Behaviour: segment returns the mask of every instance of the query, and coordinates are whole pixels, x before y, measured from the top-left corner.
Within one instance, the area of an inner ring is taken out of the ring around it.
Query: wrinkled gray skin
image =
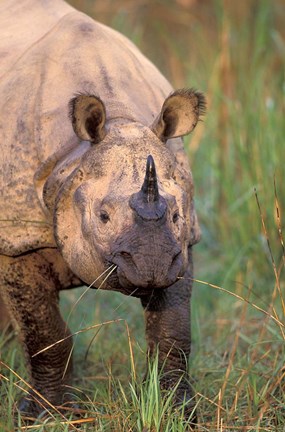
[[[39,351],[69,334],[59,312],[58,299],[60,290],[91,283],[95,288],[102,284],[102,274],[113,265],[117,266],[100,289],[114,290],[140,298],[145,312],[146,334],[150,356],[159,348],[159,365],[164,364],[165,377],[161,383],[164,388],[171,388],[181,378],[176,394],[178,402],[185,398],[190,401],[193,396],[187,370],[187,360],[190,353],[190,302],[192,270],[192,246],[199,241],[200,233],[193,202],[193,182],[180,137],[192,131],[204,109],[204,97],[194,90],[180,90],[171,94],[171,86],[151,63],[124,37],[78,12],[60,0],[26,0],[22,2],[5,0],[0,7],[0,28],[4,35],[0,39],[1,76],[0,83],[0,141],[1,145],[0,166],[0,291],[25,350],[31,385],[55,406],[64,401],[64,384],[71,382],[72,361],[63,377],[72,346],[71,338],[33,357]],[[35,394],[20,401],[19,409],[24,413],[37,416],[46,404],[35,402]],[[4,320],[5,307],[1,300],[1,313]],[[33,32],[29,31],[28,24],[33,22]]]

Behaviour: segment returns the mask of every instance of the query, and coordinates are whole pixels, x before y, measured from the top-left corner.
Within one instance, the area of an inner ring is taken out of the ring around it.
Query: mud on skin
[[[192,247],[201,237],[194,204],[192,176],[183,147],[182,137],[192,132],[205,110],[205,101],[202,94],[192,89],[173,90],[170,84],[127,38],[77,11],[61,0],[31,0],[27,8],[26,1],[4,0],[0,6],[0,49],[8,53],[1,61],[1,70],[4,74],[0,83],[0,189],[0,215],[3,222],[0,231],[0,285],[1,295],[24,348],[31,386],[56,407],[64,401],[64,385],[72,380],[72,360],[63,380],[64,371],[72,346],[71,338],[34,357],[35,353],[70,334],[59,312],[58,300],[60,290],[93,283],[112,263],[117,267],[101,288],[139,297],[145,314],[146,336],[150,356],[159,348],[159,366],[164,365],[165,378],[160,382],[163,388],[171,388],[181,379],[176,396],[177,405],[186,398],[189,402],[188,414],[194,406],[192,389],[189,383],[187,360],[191,349],[190,326],[190,305],[192,269]],[[34,400],[34,394],[30,394],[17,406],[26,414],[37,415],[45,408]],[[17,98],[11,91],[17,87]]]

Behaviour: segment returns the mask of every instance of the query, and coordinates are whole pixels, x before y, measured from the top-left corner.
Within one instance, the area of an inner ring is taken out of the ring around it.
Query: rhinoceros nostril
[[[126,251],[127,250],[123,250],[121,251],[117,251],[113,259],[113,263],[117,265],[120,270],[121,271],[122,271],[126,274],[132,274],[132,273],[137,271],[137,266],[132,254],[131,253]]]
[[[125,251],[120,251],[118,255],[127,265],[134,265],[133,257],[132,256],[129,252]]]
[[[181,251],[179,251],[173,256],[171,266],[172,268],[181,258]]]
[[[180,250],[176,252],[173,257],[173,261],[178,258],[181,254],[181,250]]]
[[[123,251],[119,253],[121,254],[120,255],[125,258],[131,258],[131,254],[127,252]]]

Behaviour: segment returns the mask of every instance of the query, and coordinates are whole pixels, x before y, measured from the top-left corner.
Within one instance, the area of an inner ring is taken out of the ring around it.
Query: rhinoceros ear
[[[74,131],[79,138],[84,141],[89,141],[94,144],[103,140],[106,134],[105,128],[106,114],[105,106],[99,97],[87,95],[79,95],[70,100],[69,105],[72,124]]]
[[[189,134],[195,127],[201,116],[205,113],[206,107],[206,102],[203,94],[193,89],[181,89],[172,93],[165,101],[162,107],[161,112],[152,125],[151,130],[164,142],[168,139],[183,136]]]

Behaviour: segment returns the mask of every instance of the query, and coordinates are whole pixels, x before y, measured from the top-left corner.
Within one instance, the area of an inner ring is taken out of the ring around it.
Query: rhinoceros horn
[[[131,208],[135,211],[138,216],[147,221],[155,221],[163,218],[166,211],[167,205],[165,199],[159,194],[157,177],[156,172],[155,165],[153,157],[150,154],[147,158],[146,168],[146,172],[144,181],[140,191],[132,195],[129,202]]]

